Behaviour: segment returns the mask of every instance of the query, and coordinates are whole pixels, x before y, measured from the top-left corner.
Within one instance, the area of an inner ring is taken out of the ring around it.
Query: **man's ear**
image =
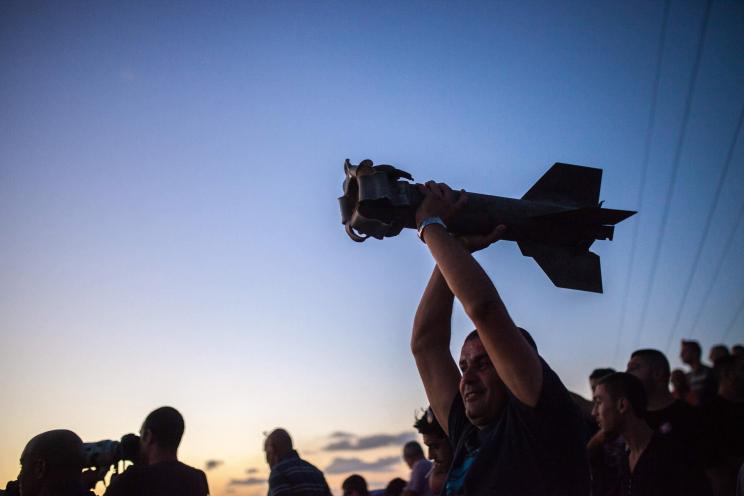
[[[32,474],[34,479],[39,480],[43,479],[47,472],[47,465],[46,460],[42,459],[38,459],[33,462],[32,467]]]
[[[616,400],[616,407],[619,413],[624,414],[628,411],[629,406],[630,406],[628,401],[627,398],[621,397]]]

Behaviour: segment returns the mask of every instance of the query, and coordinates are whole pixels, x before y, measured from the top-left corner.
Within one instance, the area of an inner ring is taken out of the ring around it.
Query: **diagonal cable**
[[[723,342],[725,342],[731,332],[734,328],[736,323],[744,310],[744,297],[738,307],[738,308],[729,324],[721,340]]]
[[[732,160],[744,118],[744,105],[743,105],[725,161],[724,166],[720,174],[714,195],[714,199],[708,212],[702,234],[684,288],[683,296],[678,307],[673,323],[670,329],[666,350],[670,347],[687,300],[694,276],[696,275],[702,252],[705,245],[714,214],[718,206],[721,194]]]
[[[627,271],[620,317],[618,328],[616,334],[617,338],[615,346],[614,361],[618,361],[622,335],[626,319],[632,273],[635,263],[635,258],[640,221],[641,208],[646,186],[649,160],[653,131],[655,123],[658,94],[661,76],[661,71],[671,0],[665,0],[656,58],[656,67],[652,91],[644,148],[638,196],[636,202],[636,209],[638,213],[633,223],[633,230],[630,257]]]
[[[688,337],[692,337],[695,330],[711,296],[714,288],[719,276],[733,246],[736,235],[744,219],[744,202],[739,211],[737,218],[726,242],[724,252],[719,258],[712,278],[701,301],[701,303],[691,325]]]
[[[666,232],[672,197],[676,183],[682,149],[686,136],[692,102],[700,66],[711,8],[712,0],[707,0],[702,20],[696,53],[689,84],[680,132],[674,156],[671,176],[667,190],[662,216],[660,234],[657,240],[653,256],[645,297],[643,301],[640,320],[637,331],[635,342],[636,346],[640,345],[641,336],[645,323],[648,307],[656,276],[661,248]]]

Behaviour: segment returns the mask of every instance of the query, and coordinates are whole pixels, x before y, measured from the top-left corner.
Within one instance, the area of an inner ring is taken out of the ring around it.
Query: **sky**
[[[375,489],[408,472],[400,457],[402,443],[413,438],[413,417],[427,403],[409,349],[411,321],[434,262],[411,229],[392,239],[355,244],[344,234],[338,206],[345,158],[393,164],[422,181],[432,179],[474,192],[519,198],[556,161],[602,168],[605,207],[641,211],[616,227],[615,240],[596,242],[592,249],[602,257],[603,295],[555,288],[533,260],[522,256],[514,242],[501,242],[476,255],[496,285],[514,320],[534,335],[541,353],[569,388],[588,397],[587,375],[596,367],[624,368],[629,352],[642,346],[663,349],[677,368],[679,338],[697,338],[704,347],[744,342],[744,226],[744,131],[735,132],[744,107],[744,2],[713,0],[703,40],[699,45],[706,2],[672,1],[658,67],[664,1],[282,2],[1,2],[0,7],[0,407],[0,485],[16,477],[22,448],[33,435],[52,428],[70,428],[89,442],[137,432],[147,413],[163,404],[177,407],[187,420],[180,458],[207,471],[213,495],[264,495],[268,470],[262,455],[263,433],[281,425],[292,434],[300,454],[324,470],[337,495],[344,477],[358,470]],[[452,343],[454,354],[473,325],[456,305]]]

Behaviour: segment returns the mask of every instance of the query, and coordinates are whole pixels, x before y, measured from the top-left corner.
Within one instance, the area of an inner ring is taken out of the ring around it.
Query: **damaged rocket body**
[[[588,250],[595,240],[612,240],[615,225],[637,212],[602,208],[599,198],[602,169],[559,163],[555,163],[521,199],[508,198],[468,192],[468,201],[456,219],[448,222],[448,230],[454,234],[485,234],[501,223],[508,227],[502,238],[517,242],[523,255],[533,257],[555,285],[559,287],[602,293],[602,280],[599,256]],[[397,235],[404,228],[415,228],[415,211],[423,199],[410,174],[389,165],[374,166],[371,160],[366,160],[355,166],[346,159],[345,166],[344,195],[339,198],[343,223],[349,236],[356,241],[363,241],[369,237],[380,239]]]

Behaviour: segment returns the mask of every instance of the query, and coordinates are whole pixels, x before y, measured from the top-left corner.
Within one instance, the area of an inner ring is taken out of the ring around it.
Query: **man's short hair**
[[[529,332],[519,326],[518,328],[522,335],[527,341],[530,346],[537,352],[537,347],[536,343]],[[478,334],[477,329],[470,332],[466,337],[464,342],[467,342],[477,338],[480,339]]]
[[[157,409],[150,413],[145,420],[143,426],[143,431],[148,429],[151,431],[154,441],[158,446],[169,449],[175,449],[179,446],[185,427],[184,420],[181,414],[173,407],[165,406]]]
[[[417,418],[413,426],[421,435],[434,435],[442,437],[447,437],[443,429],[437,420],[431,408],[429,406],[421,417]]]
[[[738,364],[744,360],[743,356],[727,355],[720,358],[715,362],[714,366],[714,370],[719,378],[720,377],[725,374],[729,374],[735,372]]]
[[[683,347],[685,346],[690,348],[697,357],[700,358],[702,354],[702,349],[698,341],[692,340],[682,340],[681,342]]]
[[[669,362],[665,355],[661,351],[654,349],[641,349],[635,351],[631,354],[631,358],[638,356],[647,361],[656,369],[662,372],[662,375],[668,379],[670,377],[671,373]]]
[[[345,494],[350,492],[355,491],[364,496],[368,495],[367,481],[361,475],[357,474],[352,474],[343,481],[342,485],[342,489]]]
[[[616,372],[613,368],[597,368],[592,371],[589,377],[590,380],[596,380],[601,379],[601,378]]]
[[[414,458],[423,457],[424,455],[423,449],[419,443],[415,441],[409,441],[404,445],[403,452],[404,456]]]
[[[45,461],[50,472],[79,474],[84,466],[83,443],[79,436],[70,430],[60,429],[42,433],[32,438],[28,443],[23,455],[28,458],[21,462],[26,463],[38,458]]]
[[[645,416],[647,403],[646,393],[640,380],[632,374],[624,372],[616,372],[601,378],[598,382],[598,386],[602,385],[612,399],[616,400],[626,398],[636,416],[642,418]]]

